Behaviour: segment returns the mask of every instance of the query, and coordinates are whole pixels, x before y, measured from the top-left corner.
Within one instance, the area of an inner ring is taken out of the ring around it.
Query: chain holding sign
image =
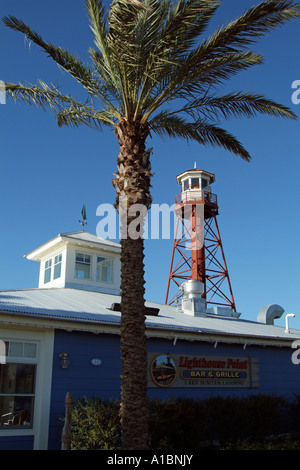
[[[176,354],[172,354],[148,353],[148,362],[149,366],[148,375],[148,386],[166,388],[170,387],[177,388],[234,387],[238,388],[243,387],[250,388],[259,387],[260,383],[259,378],[259,362],[256,358],[248,357],[214,356],[187,356]]]

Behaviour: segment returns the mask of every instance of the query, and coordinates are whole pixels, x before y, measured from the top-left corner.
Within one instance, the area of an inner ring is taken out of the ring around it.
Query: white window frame
[[[61,277],[62,273],[62,253],[59,254],[54,256],[53,271],[53,280],[59,279]],[[59,276],[55,276],[55,272],[57,267],[59,267]]]
[[[52,258],[48,259],[47,259],[44,264],[44,284],[48,284],[52,279]],[[46,280],[46,274],[48,274],[48,272],[50,273],[49,278],[49,280]]]
[[[44,261],[43,280],[43,284],[45,285],[50,283],[51,282],[61,278],[62,274],[62,253],[57,253],[59,254],[55,255],[48,259]],[[60,263],[60,275],[56,277],[54,277],[56,268]],[[46,275],[46,271],[49,270],[50,272],[49,280],[45,281]]]
[[[74,277],[77,281],[78,280],[85,282],[87,281],[91,281],[93,276],[92,275],[93,255],[85,252],[80,251],[76,251],[75,254],[75,258]],[[77,261],[77,256],[82,254],[84,262],[81,264],[89,266],[89,277],[84,277],[82,278],[78,276],[76,276],[76,271],[77,271],[76,267]],[[85,259],[87,255],[90,259],[90,261],[89,263],[85,262]]]
[[[113,258],[109,257],[104,256],[106,255],[97,254],[96,257],[96,282],[101,283],[108,284],[112,284],[113,282]],[[110,266],[111,270],[110,275],[110,279],[109,281],[105,281],[100,278],[98,280],[98,258],[103,258],[103,262],[104,261],[110,262]]]
[[[34,378],[32,388],[34,389],[30,392],[26,393],[25,391],[21,393],[15,391],[10,393],[7,392],[3,393],[0,392],[0,397],[6,398],[10,397],[21,398],[29,398],[33,399],[33,405],[31,409],[31,425],[24,426],[28,429],[33,429],[34,413],[34,406],[36,395],[36,382],[37,366],[37,362],[39,343],[35,341],[4,340],[4,342],[8,344],[8,354],[5,359],[5,363],[4,366],[8,364],[19,364],[30,365],[34,366]],[[36,346],[35,351],[35,357],[28,357],[24,356],[24,344],[32,344]],[[21,346],[22,344],[22,354],[15,355],[11,354],[10,350],[13,343],[17,344]],[[7,422],[14,416],[18,414],[16,411],[14,412],[10,412],[13,416],[8,416],[2,419]],[[0,423],[0,428],[3,429],[5,425]]]
[[[1,324],[0,333],[0,339],[3,341],[12,341],[30,343],[37,343],[36,367],[35,388],[35,397],[33,413],[33,427],[25,427],[4,426],[0,428],[0,438],[12,436],[16,437],[27,436],[33,436],[34,442],[34,450],[47,450],[48,444],[51,392],[54,337],[54,330],[47,330],[46,332],[20,331],[4,328],[3,329]],[[9,362],[16,362],[14,358],[9,358]],[[22,358],[21,363],[26,358]]]

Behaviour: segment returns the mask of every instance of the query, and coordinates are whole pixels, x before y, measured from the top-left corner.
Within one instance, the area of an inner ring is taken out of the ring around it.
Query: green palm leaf
[[[74,105],[79,105],[79,103],[72,97],[61,93],[58,88],[53,85],[50,86],[39,80],[39,85],[34,85],[30,84],[26,85],[22,84],[6,83],[5,87],[8,94],[14,101],[20,100],[20,99],[32,105],[32,104],[45,110],[49,108],[55,112],[59,112],[65,108],[65,106]]]
[[[297,116],[288,108],[272,100],[268,99],[261,95],[250,93],[239,93],[231,93],[221,96],[209,95],[205,95],[186,104],[180,111],[189,115],[196,120],[204,117],[211,120],[218,119],[224,119],[226,120],[233,117],[244,117],[249,118],[261,114],[286,118],[297,119]]]
[[[225,130],[215,125],[210,123],[204,119],[198,121],[194,123],[190,123],[177,115],[170,115],[166,113],[161,113],[149,122],[150,129],[161,135],[165,135],[171,138],[182,138],[188,141],[195,141],[203,145],[220,146],[249,162],[252,158],[247,151],[239,141],[232,135]]]

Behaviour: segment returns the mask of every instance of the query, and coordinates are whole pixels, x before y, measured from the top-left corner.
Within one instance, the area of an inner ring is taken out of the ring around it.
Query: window
[[[203,178],[202,178],[201,182],[202,186],[202,189],[204,189],[208,187],[208,180],[207,180]]]
[[[54,273],[53,278],[56,279],[60,277],[61,277],[61,272],[62,254],[55,256],[54,261]]]
[[[82,279],[90,279],[91,275],[91,256],[86,254],[80,253],[76,253],[75,272],[75,278]]]
[[[50,259],[46,261],[45,260],[44,280],[44,285],[52,280],[52,265],[53,267],[53,278],[54,280],[61,277],[61,271],[62,255],[60,254]]]
[[[37,349],[37,344],[29,342],[5,341],[5,346],[6,362],[0,364],[0,428],[7,428],[8,426],[33,428],[33,414],[35,395],[36,367]]]
[[[184,191],[187,191],[189,188],[189,181],[187,178],[184,182]]]
[[[99,256],[97,256],[97,266],[96,277],[97,281],[105,282],[109,283],[112,282],[112,266],[113,260]]]
[[[199,189],[199,178],[191,178],[191,189]]]
[[[49,282],[50,282],[51,278],[52,263],[52,259],[50,259],[45,262],[44,280],[44,282],[45,284]]]

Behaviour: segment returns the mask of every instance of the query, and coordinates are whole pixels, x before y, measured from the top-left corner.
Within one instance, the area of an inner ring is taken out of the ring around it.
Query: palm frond
[[[72,126],[77,126],[83,124],[96,129],[101,130],[103,125],[114,125],[112,118],[112,112],[103,111],[101,112],[94,110],[87,102],[81,103],[69,95],[63,95],[55,85],[49,86],[40,80],[38,85],[34,85],[30,84],[26,85],[22,84],[5,83],[6,90],[9,97],[16,101],[21,99],[23,101],[41,108],[45,110],[49,109],[54,112],[57,118],[58,124],[61,128],[63,125]]]
[[[230,53],[211,60],[203,64],[188,66],[188,61],[183,59],[180,67],[170,67],[169,73],[165,77],[156,87],[154,86],[151,92],[151,97],[145,113],[142,119],[143,122],[147,120],[152,113],[165,103],[175,99],[190,99],[191,96],[201,96],[205,95],[208,89],[215,88],[219,85],[238,73],[262,62],[262,56],[250,51],[242,51],[235,53]]]
[[[101,81],[105,83],[105,88],[102,92],[102,95],[106,103],[106,107],[110,107],[113,111],[113,115],[118,115],[119,119],[124,115],[124,105],[121,93],[119,87],[116,88],[110,71],[108,70],[103,57],[101,53],[92,48],[89,48],[89,53],[94,65],[96,73],[97,73]]]
[[[24,34],[33,42],[42,48],[54,60],[65,70],[75,78],[89,91],[93,93],[98,89],[98,85],[91,72],[88,67],[82,64],[83,63],[68,51],[59,47],[55,46],[49,42],[45,42],[39,34],[35,32],[27,25],[22,21],[12,16],[4,17],[3,21],[5,25],[15,30]]]
[[[211,96],[207,94],[187,103],[182,109],[178,109],[177,113],[184,113],[189,115],[196,120],[203,117],[211,119],[226,119],[240,117],[245,117],[247,118],[254,117],[260,114],[291,119],[297,119],[296,114],[292,112],[289,108],[263,96],[249,92],[238,92],[234,93],[232,92],[221,96]]]
[[[180,116],[161,112],[149,122],[150,129],[162,136],[166,135],[170,138],[182,138],[188,141],[195,141],[205,146],[209,145],[215,147],[220,147],[225,149],[247,161],[252,160],[249,154],[242,144],[230,133],[214,124],[210,123],[203,119],[193,123],[187,121]]]
[[[120,81],[116,73],[114,65],[111,59],[111,55],[108,47],[107,38],[106,12],[102,4],[102,0],[86,0],[86,5],[88,16],[89,16],[90,26],[94,36],[94,42],[100,53],[97,56],[92,54],[94,62],[102,79],[104,79],[105,83],[110,82],[113,86],[115,90],[115,95],[118,95],[119,104],[122,104]]]
[[[84,105],[82,106],[75,105],[71,105],[70,107],[56,114],[59,127],[67,126],[72,127],[77,127],[82,124],[94,129],[102,131],[103,125],[113,126],[115,123],[112,121],[110,113],[104,112],[106,111],[98,112],[93,110]]]
[[[68,95],[63,95],[58,88],[53,85],[50,86],[40,80],[38,85],[29,84],[25,85],[23,84],[5,83],[5,87],[8,97],[12,98],[14,101],[21,100],[35,106],[40,107],[44,110],[49,109],[56,113],[62,111],[66,105],[79,105],[78,101]]]
[[[228,45],[235,47],[247,46],[256,42],[259,37],[267,35],[271,30],[282,25],[292,19],[299,17],[299,13],[300,5],[292,0],[265,0],[245,12],[245,13],[235,20],[230,22],[225,26],[217,29],[211,37],[200,46],[201,53],[205,51],[210,53],[214,51],[226,53],[228,49]]]
[[[142,28],[144,35],[146,35],[146,24],[150,25],[150,28],[154,28],[153,22],[153,18],[148,22],[144,21],[148,14],[152,14],[151,9],[148,5],[149,1],[144,3],[138,1],[118,0],[114,0],[111,5],[108,16],[108,30],[107,41],[109,52],[110,61],[119,78],[125,113],[124,114],[128,120],[134,112],[134,105],[137,99],[138,79],[142,65],[142,56],[145,50],[141,46],[140,39],[144,36],[139,34]],[[155,0],[150,0],[151,7]],[[143,28],[140,27],[143,23]]]
[[[154,53],[160,55],[168,53],[185,54],[191,47],[195,46],[200,36],[205,30],[209,22],[220,4],[220,0],[177,0],[176,4],[169,7],[167,17],[159,32],[159,38]]]
[[[146,121],[159,106],[178,93],[189,90],[191,86],[196,87],[197,82],[202,85],[204,80],[208,83],[219,83],[226,80],[239,71],[262,62],[262,56],[249,51],[244,51],[245,46],[253,43],[261,36],[266,34],[272,29],[281,25],[291,19],[299,16],[299,5],[291,0],[267,0],[250,9],[239,18],[223,27],[218,28],[211,38],[202,42],[196,49],[187,53],[186,57],[169,71],[169,79],[161,86],[152,104],[152,108],[148,109],[142,120]]]
[[[172,67],[177,66],[177,61],[181,58],[185,58],[186,52],[205,28],[219,4],[217,1],[199,0],[178,0],[174,6],[169,0],[145,0],[144,4],[146,8],[136,8],[133,2],[115,0],[112,4],[109,14],[108,21],[109,28],[108,41],[112,59],[119,71],[120,76],[126,76],[126,81],[122,83],[122,93],[127,96],[128,104],[132,103],[134,107],[134,119],[138,119],[141,109],[143,109],[151,91],[156,84],[161,82],[164,77],[172,75]]]
[[[178,0],[174,6],[169,2],[156,2],[151,8],[153,12],[152,16],[146,17],[147,24],[152,24],[155,28],[155,39],[152,31],[143,31],[142,38],[141,49],[144,53],[144,59],[141,64],[140,87],[136,117],[139,108],[144,107],[150,95],[157,84],[163,86],[163,82],[166,77],[171,77],[176,69],[180,65],[180,61],[184,61],[187,52],[205,28],[220,3],[216,1],[196,0],[190,1]]]

